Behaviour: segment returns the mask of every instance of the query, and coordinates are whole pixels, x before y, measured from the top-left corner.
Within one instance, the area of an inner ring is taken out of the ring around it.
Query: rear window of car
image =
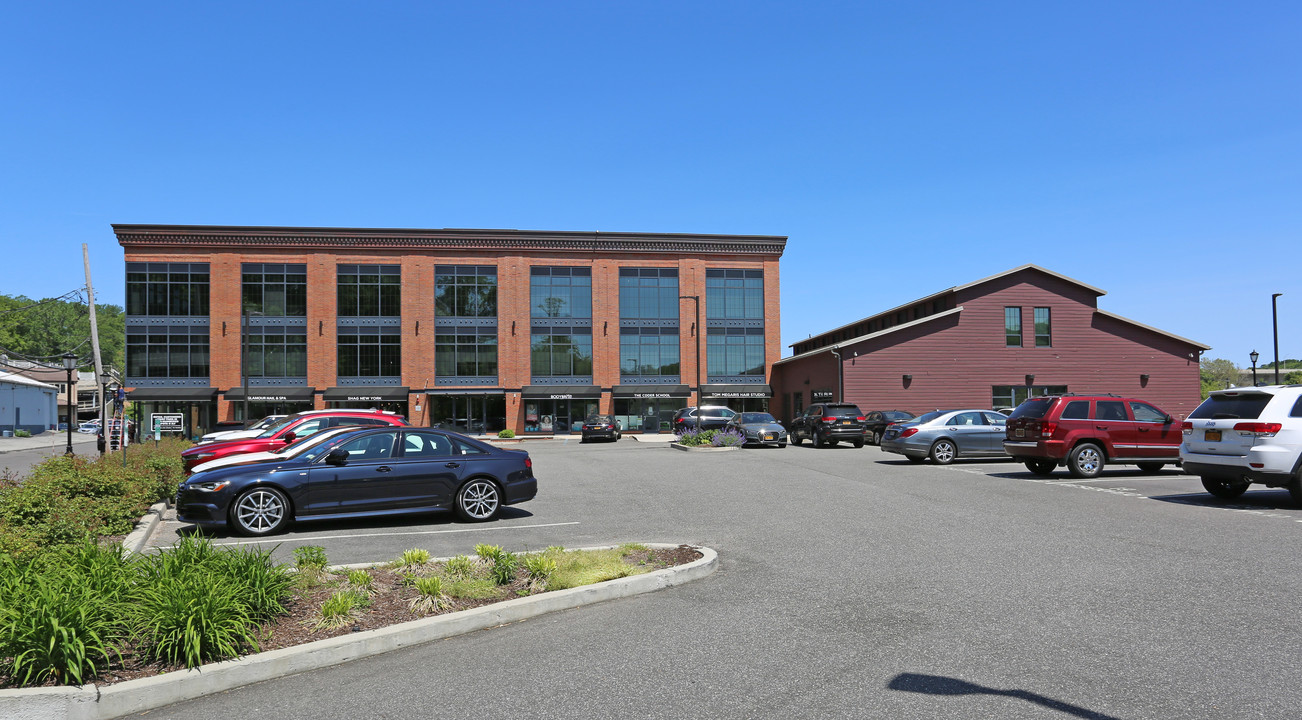
[[[1052,404],[1052,400],[1048,399],[1031,399],[1024,402],[1015,409],[1010,417],[1012,419],[1026,418],[1027,419],[1040,419],[1044,417]]]
[[[1274,396],[1267,393],[1249,392],[1209,396],[1188,416],[1192,419],[1257,419],[1266,406]]]
[[[883,417],[888,420],[903,420],[912,419],[914,416],[910,413],[903,411],[888,411],[883,413]]]
[[[919,424],[924,424],[949,413],[946,411],[934,411],[932,412],[926,413],[913,419],[912,422],[915,422]]]
[[[825,412],[830,415],[839,417],[854,416],[859,416],[863,415],[857,405],[825,405]]]

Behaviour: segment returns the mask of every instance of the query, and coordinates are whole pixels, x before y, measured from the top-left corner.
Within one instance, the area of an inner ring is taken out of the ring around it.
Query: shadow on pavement
[[[225,538],[243,540],[263,539],[292,541],[299,537],[305,537],[322,532],[364,530],[422,529],[491,527],[498,522],[534,517],[531,512],[515,506],[502,507],[497,519],[486,523],[469,523],[459,521],[452,512],[417,513],[391,517],[375,517],[314,521],[295,521],[284,533],[258,538],[248,538],[225,529],[201,529],[194,525],[185,525],[176,531],[178,536],[199,535],[214,538]]]
[[[933,675],[910,673],[900,673],[888,683],[888,689],[934,695],[944,695],[953,696],[978,694],[1004,696],[1023,700],[1076,717],[1097,720],[1118,720],[1114,717],[1025,690],[1002,690],[987,687],[955,678]]]
[[[1293,511],[1299,510],[1299,506],[1294,503],[1288,491],[1281,488],[1267,488],[1263,486],[1251,486],[1258,489],[1250,489],[1241,496],[1232,500],[1221,499],[1204,492],[1197,492],[1162,495],[1150,495],[1150,499],[1166,502],[1220,509],[1266,511],[1270,510]]]

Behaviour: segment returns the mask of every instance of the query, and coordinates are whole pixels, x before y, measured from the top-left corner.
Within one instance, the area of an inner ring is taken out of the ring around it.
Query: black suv
[[[843,403],[821,403],[810,406],[803,415],[796,416],[788,428],[792,444],[800,445],[806,438],[811,440],[814,446],[834,445],[843,440],[852,442],[856,448],[861,448],[865,443],[865,415],[855,404]]]
[[[703,430],[722,430],[737,413],[726,406],[707,406],[700,407],[699,427]],[[673,417],[671,424],[673,432],[679,432],[698,429],[697,407],[692,406],[678,410]]]

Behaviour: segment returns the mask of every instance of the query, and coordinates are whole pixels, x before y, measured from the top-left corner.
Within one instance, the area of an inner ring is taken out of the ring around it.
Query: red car
[[[333,427],[350,426],[405,426],[410,425],[401,417],[392,413],[369,410],[343,410],[335,409],[303,412],[288,416],[268,428],[256,437],[198,445],[183,451],[181,455],[187,474],[197,465],[215,459],[236,454],[273,450],[299,439]]]
[[[1032,397],[1017,407],[1005,424],[1004,449],[1013,459],[1024,463],[1032,473],[1048,476],[1059,466],[1065,464],[1072,476],[1079,478],[1096,478],[1107,464],[1135,464],[1144,472],[1157,472],[1166,464],[1177,464],[1183,436],[1180,423],[1167,413],[1141,399],[1112,395],[1065,395]]]

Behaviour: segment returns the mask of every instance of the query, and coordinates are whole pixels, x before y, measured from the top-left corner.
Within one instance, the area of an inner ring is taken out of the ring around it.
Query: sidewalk
[[[28,450],[49,450],[67,448],[67,432],[47,431],[27,438],[9,437],[0,437],[0,454]],[[93,447],[96,440],[96,435],[79,433],[72,432],[72,440],[74,449],[88,443]]]

